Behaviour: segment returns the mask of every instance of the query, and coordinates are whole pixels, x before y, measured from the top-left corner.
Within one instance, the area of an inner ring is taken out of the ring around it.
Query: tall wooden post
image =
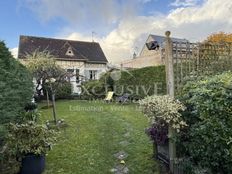
[[[47,108],[49,108],[50,104],[49,100],[49,96],[48,89],[46,89],[46,93],[47,101]]]
[[[53,89],[52,85],[50,82],[50,87],[52,98],[52,107],[53,111],[52,109],[53,113],[53,115],[55,126],[57,123],[56,111],[55,100],[55,93]]]
[[[55,99],[55,95],[52,91],[52,100],[53,112],[53,116],[55,124],[55,126],[57,122],[56,113]]]
[[[166,31],[165,33],[166,37],[165,44],[165,61],[166,79],[167,89],[167,93],[170,97],[174,98],[174,79],[173,62],[173,46],[172,41],[170,37],[171,32],[170,31]],[[176,149],[175,142],[172,141],[172,137],[174,136],[175,132],[175,131],[170,125],[168,130],[169,132],[169,151],[170,169],[173,174],[174,168],[174,161],[176,157]]]

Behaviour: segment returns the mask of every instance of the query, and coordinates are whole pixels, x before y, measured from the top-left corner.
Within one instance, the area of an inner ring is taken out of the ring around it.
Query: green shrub
[[[113,77],[111,77],[113,72],[107,72],[105,73],[100,77],[99,82],[100,80],[102,84],[104,84],[106,90],[111,91],[113,91],[115,82],[112,78]]]
[[[30,121],[23,124],[16,124],[10,123],[8,128],[9,132],[6,139],[7,146],[12,150],[12,155],[14,155],[18,157],[22,157],[27,154],[31,153],[37,155],[45,155],[50,148],[53,144],[55,140],[55,132],[49,129],[42,125],[39,125],[34,122]]]
[[[7,130],[5,126],[0,124],[0,147],[4,146],[3,145],[4,140],[7,133]],[[0,156],[1,158],[1,154]]]
[[[72,94],[72,88],[73,88],[71,83],[69,82],[63,82],[62,85],[59,86],[56,90],[56,99],[70,99]]]
[[[6,123],[16,121],[20,117],[20,113],[23,112],[26,105],[32,99],[33,91],[33,87],[32,78],[30,74],[24,66],[14,58],[6,47],[4,42],[0,41],[0,119],[0,173],[6,174],[7,173],[17,173],[18,165],[16,158],[8,153],[11,149],[7,149],[3,146],[7,134],[7,130],[5,126]]]
[[[166,84],[165,71],[165,67],[163,66],[155,66],[153,67],[148,67],[126,71],[121,71],[121,77],[119,80],[115,80],[114,83],[114,90],[116,93],[116,95],[121,95],[125,93],[129,93],[132,97],[137,99],[141,99],[147,96],[147,95],[160,94],[166,94]]]
[[[0,173],[3,174],[15,174],[19,172],[20,168],[20,163],[15,156],[16,155],[12,155],[12,149],[11,149],[5,145],[6,146],[0,147]]]
[[[58,85],[54,85],[55,87],[55,98],[58,99],[70,99],[72,96],[73,87],[71,83],[67,81],[65,81],[63,82]],[[48,92],[50,100],[51,100],[52,97],[50,88],[49,88],[47,83],[45,83],[44,88],[45,88],[44,93],[46,94],[46,90],[48,90]],[[46,95],[43,96],[44,97],[39,97],[42,99],[46,99]]]
[[[81,98],[84,99],[89,99],[87,100],[96,99],[101,99],[105,97],[106,93],[107,89],[106,91],[106,86],[105,82],[101,79],[99,80],[94,80],[88,81],[82,84],[82,89]]]
[[[183,133],[182,131],[181,142],[178,146],[178,149],[185,149],[181,152],[191,157],[192,161],[195,165],[200,166],[204,168],[208,168],[212,171],[209,173],[232,173],[232,103],[232,72],[227,72],[229,73],[225,73],[211,77],[206,78],[197,82],[190,82],[185,85],[183,92],[184,94],[181,99],[187,107],[187,111],[183,115],[186,121],[189,126]]]
[[[94,80],[88,81],[82,84],[82,98],[87,99],[94,99],[105,98],[107,91],[114,91],[115,96],[120,96],[126,93],[128,93],[132,99],[141,99],[149,95],[158,94],[166,94],[165,66],[156,66],[154,67],[147,67],[139,69],[129,70],[113,70],[102,75],[99,80]]]
[[[18,173],[20,165],[19,161],[17,159],[21,159],[26,155],[31,153],[33,154],[40,155],[45,155],[47,151],[55,141],[55,132],[51,130],[48,130],[45,126],[39,125],[34,122],[29,121],[31,122],[26,122],[23,124],[16,124],[10,123],[7,130],[7,133],[5,141],[5,145],[0,148],[0,173],[5,174],[13,174]]]
[[[21,113],[18,120],[16,121],[19,123],[23,123],[28,121],[32,121],[36,122],[38,121],[40,116],[41,116],[41,113],[37,110],[31,110],[29,111],[25,111]]]
[[[26,104],[24,108],[26,112],[27,111],[32,111],[37,109],[38,105],[37,104],[33,102],[30,102]]]
[[[6,123],[12,121],[16,120],[15,119],[24,108],[25,105],[31,100],[33,93],[33,88],[32,77],[24,66],[16,60],[13,57],[3,42],[0,42],[0,114],[1,118],[0,120],[0,124]]]
[[[180,129],[188,125],[184,122],[181,116],[180,112],[185,110],[185,106],[180,102],[171,98],[170,97],[166,95],[162,96],[153,95],[153,96],[146,97],[145,99],[139,101],[139,103],[142,108],[143,112],[149,119],[152,125],[153,124],[158,124],[165,127],[167,124],[171,125],[173,129],[174,129],[178,132],[180,132]]]

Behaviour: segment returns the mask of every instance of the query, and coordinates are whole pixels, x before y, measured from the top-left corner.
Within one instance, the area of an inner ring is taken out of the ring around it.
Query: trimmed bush
[[[109,91],[114,91],[115,96],[120,96],[126,93],[128,93],[131,99],[141,99],[147,96],[158,94],[166,94],[166,88],[165,67],[163,66],[157,66],[153,67],[147,67],[139,69],[130,70],[126,70],[122,71],[118,70],[111,71],[103,74],[99,80],[93,80],[86,82],[82,85],[83,90],[82,94],[82,98],[87,99],[93,99],[104,98],[108,90]]]
[[[99,80],[93,80],[83,83],[82,88],[81,98],[84,99],[90,100],[95,99],[101,99],[105,97],[107,89],[106,90],[106,86],[107,84],[101,79]]]
[[[166,89],[165,66],[156,66],[154,67],[146,67],[144,68],[125,71],[116,70],[103,74],[99,80],[92,80],[84,83],[82,86],[84,89],[82,93],[82,98],[87,99],[92,99],[105,98],[107,91],[114,91],[116,96],[120,96],[126,93],[128,93],[131,99],[141,99],[147,96],[158,94],[166,94]]]
[[[141,99],[147,96],[153,95],[156,94],[166,94],[166,86],[165,67],[163,66],[155,66],[153,67],[146,67],[144,68],[127,71],[121,71],[121,77],[119,80],[115,80],[114,83],[114,91],[115,91],[117,95],[121,95],[125,93],[130,93],[133,98],[137,99]]]
[[[20,118],[20,113],[24,111],[26,104],[31,101],[33,94],[33,87],[32,78],[30,74],[24,66],[14,58],[6,47],[4,42],[0,41],[0,119],[0,173],[17,173],[18,165],[15,156],[10,155],[7,153],[13,149],[8,149],[3,147],[4,142],[7,134],[7,130],[5,126],[6,123],[13,122]]]
[[[13,58],[13,57],[5,45],[4,42],[0,42],[0,114],[1,118],[0,120],[0,124],[6,123],[12,121],[14,121],[21,111],[24,110],[25,105],[32,99],[33,91],[33,87],[32,78],[27,69],[23,65]]]

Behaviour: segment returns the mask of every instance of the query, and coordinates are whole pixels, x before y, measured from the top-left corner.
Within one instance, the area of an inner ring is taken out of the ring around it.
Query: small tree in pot
[[[22,164],[20,172],[22,174],[40,174],[44,171],[45,165],[45,155],[50,148],[51,150],[51,147],[55,140],[54,131],[50,130],[48,130],[45,126],[39,125],[34,122],[31,121],[24,124],[16,124],[10,123],[9,126],[9,133],[7,139],[7,145],[9,149],[11,149],[12,154],[14,154],[18,159],[22,160]]]

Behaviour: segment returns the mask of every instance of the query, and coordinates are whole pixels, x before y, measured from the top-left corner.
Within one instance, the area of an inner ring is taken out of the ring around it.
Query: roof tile
[[[82,61],[93,62],[106,63],[108,62],[101,48],[99,43],[95,42],[87,42],[70,40],[60,39],[49,38],[30,36],[20,36],[19,47],[19,51],[18,58],[21,59],[25,58],[26,55],[31,53],[37,50],[38,51],[44,51],[44,50],[48,51],[55,57],[61,59],[66,59],[70,60],[70,59]],[[72,48],[74,55],[72,56],[66,54],[67,50],[71,47]]]

